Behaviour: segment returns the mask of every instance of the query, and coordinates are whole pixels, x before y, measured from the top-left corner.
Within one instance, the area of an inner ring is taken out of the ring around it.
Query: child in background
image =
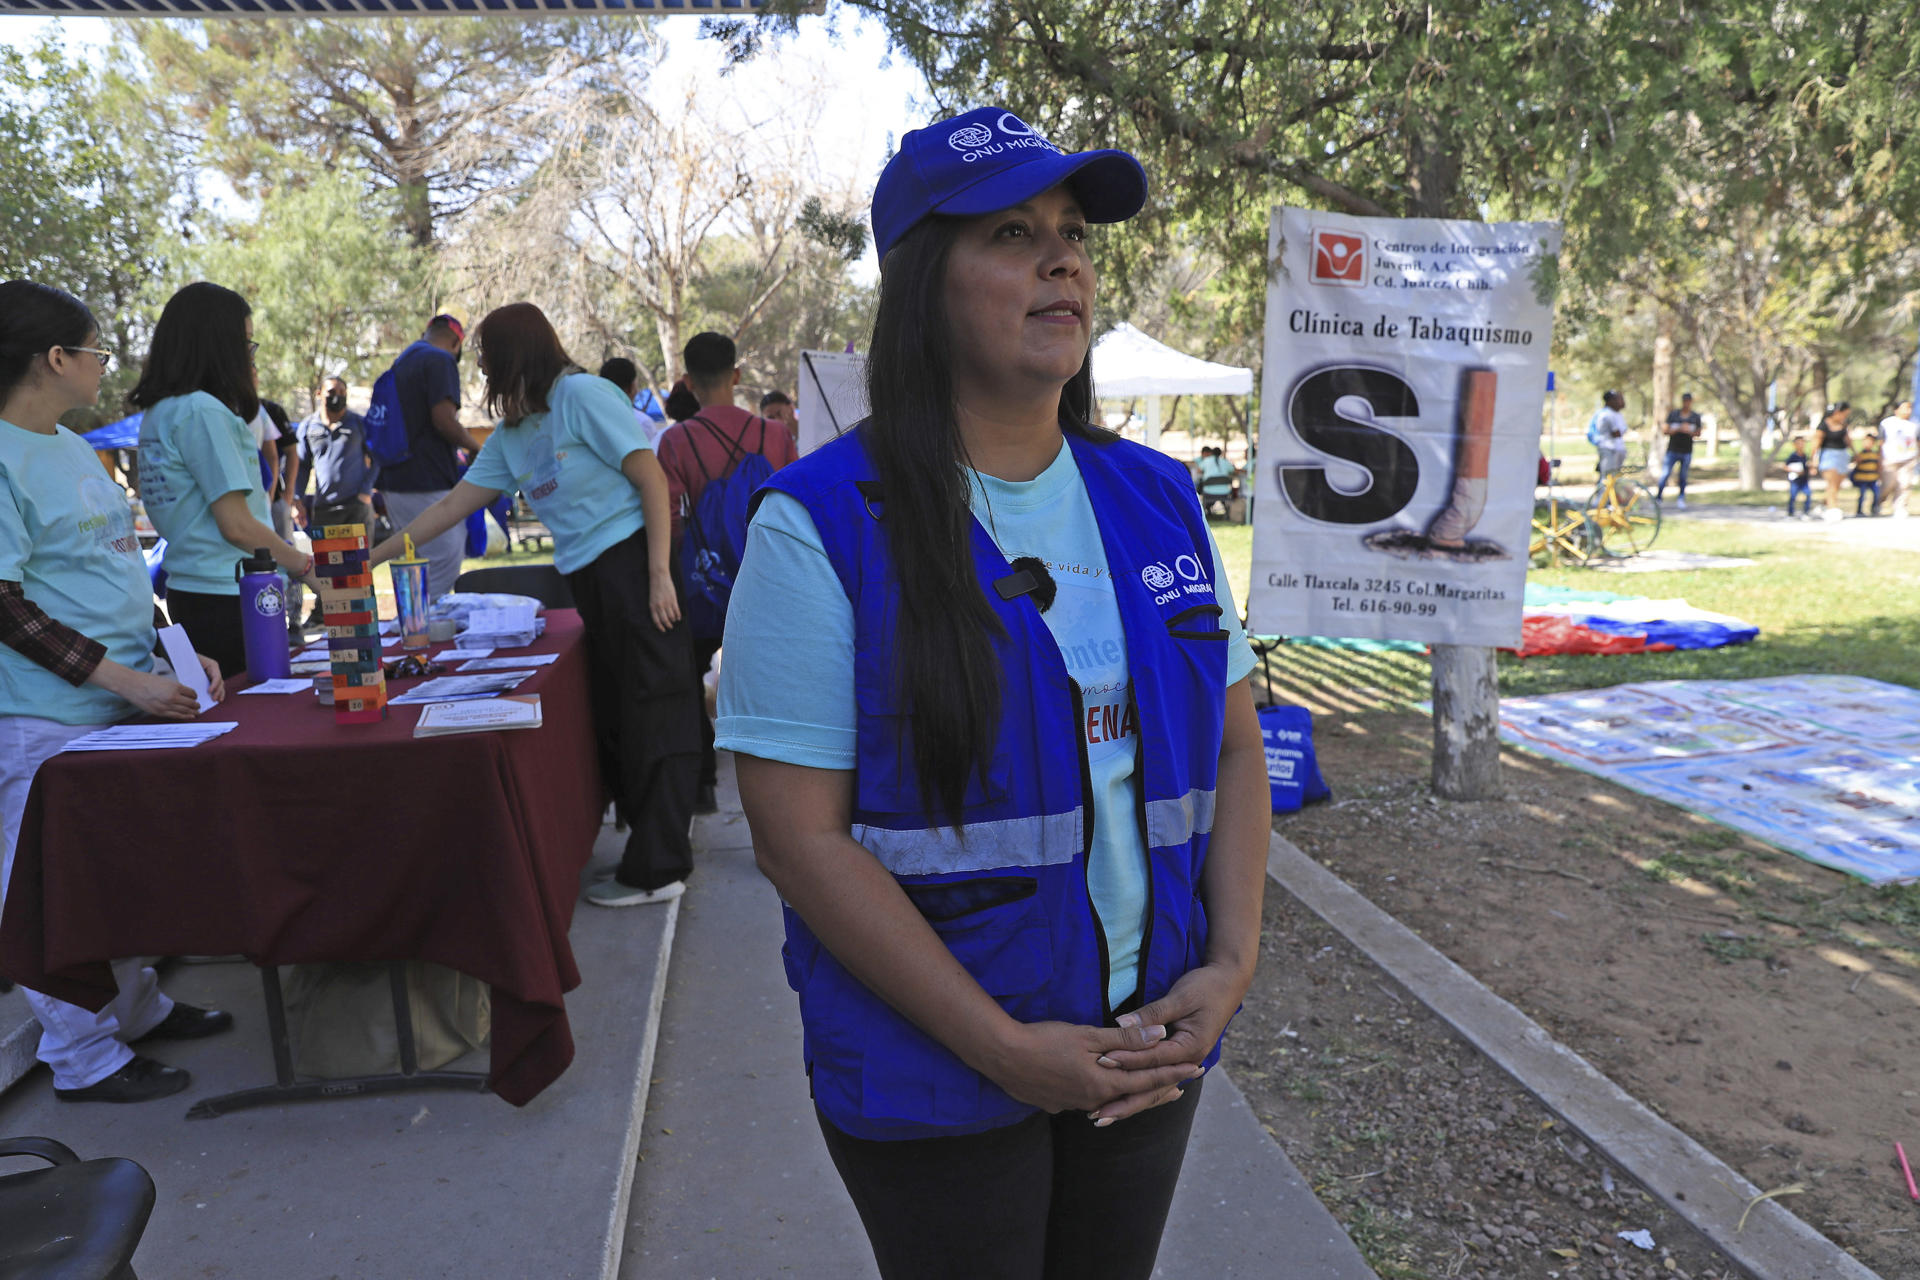
[[[1806,451],[1804,434],[1792,436],[1792,451],[1784,462],[1789,486],[1787,509],[1788,518],[1793,518],[1795,514],[1794,504],[1796,497],[1801,501],[1800,515],[1810,518],[1811,498],[1810,475],[1811,461]]]
[[[1856,451],[1850,478],[1857,490],[1856,505],[1856,516],[1866,514],[1879,515],[1881,493],[1880,484],[1881,463],[1879,443],[1870,436]],[[1870,493],[1872,500],[1871,512],[1863,510]]]

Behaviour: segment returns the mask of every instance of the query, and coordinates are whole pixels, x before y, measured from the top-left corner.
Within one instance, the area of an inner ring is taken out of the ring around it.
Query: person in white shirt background
[[[1602,408],[1595,414],[1593,438],[1598,452],[1598,474],[1602,477],[1621,470],[1625,464],[1628,427],[1623,414],[1624,398],[1618,391],[1609,390],[1604,394]]]
[[[1883,483],[1885,487],[1884,504],[1895,518],[1908,517],[1908,499],[1915,478],[1916,470],[1920,470],[1920,423],[1915,422],[1913,404],[1909,401],[1902,401],[1891,415],[1881,421]]]

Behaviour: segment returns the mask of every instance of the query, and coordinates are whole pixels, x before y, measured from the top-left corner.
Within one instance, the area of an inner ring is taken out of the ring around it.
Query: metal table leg
[[[487,1074],[457,1071],[419,1071],[405,961],[390,962],[390,980],[401,1072],[340,1079],[297,1081],[294,1069],[283,996],[276,965],[260,965],[269,1034],[275,1065],[276,1083],[199,1100],[187,1111],[187,1119],[209,1118],[244,1109],[304,1100],[367,1094],[410,1092],[431,1089],[454,1089],[487,1092]]]

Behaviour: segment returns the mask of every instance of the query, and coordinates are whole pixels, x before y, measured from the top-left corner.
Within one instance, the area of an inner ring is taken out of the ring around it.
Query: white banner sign
[[[1254,634],[1318,635],[1496,646],[1518,646],[1552,315],[1546,292],[1560,237],[1558,224],[1370,218],[1275,208],[1271,228],[1249,618]]]
[[[799,421],[798,450],[805,454],[837,437],[867,415],[866,392],[866,360],[863,355],[802,350],[797,385],[796,411]]]

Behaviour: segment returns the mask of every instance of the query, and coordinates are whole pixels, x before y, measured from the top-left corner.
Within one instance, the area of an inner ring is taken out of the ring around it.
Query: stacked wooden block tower
[[[338,723],[371,723],[385,719],[387,698],[378,616],[366,527],[360,524],[323,526],[321,538],[312,544],[324,624],[330,655],[336,719]]]

